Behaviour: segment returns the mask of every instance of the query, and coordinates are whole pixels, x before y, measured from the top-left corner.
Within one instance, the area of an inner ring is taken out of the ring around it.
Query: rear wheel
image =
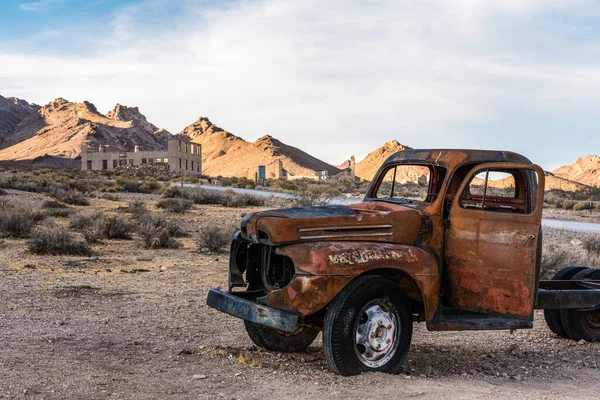
[[[368,371],[396,373],[400,370],[402,363],[409,348],[412,335],[412,321],[407,300],[396,283],[386,278],[378,276],[364,276],[356,279],[337,295],[328,308],[324,321],[323,336],[323,345],[326,361],[331,370],[342,375],[353,375]]]
[[[544,316],[547,324],[551,331],[560,337],[567,338],[568,336],[564,329],[562,325],[561,318],[561,314],[560,310],[556,309],[544,309]],[[587,267],[573,266],[569,266],[556,273],[552,280],[569,280],[576,274],[584,270],[588,269]]]
[[[299,352],[305,350],[315,339],[319,332],[316,328],[304,327],[293,333],[285,333],[272,328],[261,325],[244,320],[246,330],[249,336],[256,346],[272,351],[285,352]]]
[[[600,310],[588,311],[569,310],[561,310],[561,319],[562,325],[568,337],[576,341],[583,340],[590,342],[595,342],[600,341]],[[571,280],[600,280],[600,270],[596,269],[586,269],[573,276]]]

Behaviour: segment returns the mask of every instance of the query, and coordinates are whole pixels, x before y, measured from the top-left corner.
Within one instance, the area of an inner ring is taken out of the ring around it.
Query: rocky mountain
[[[330,176],[340,173],[339,169],[318,159],[299,149],[284,143],[269,135],[265,135],[254,142],[248,142],[241,138],[230,133],[215,125],[207,118],[202,117],[179,133],[189,136],[194,143],[202,144],[203,162],[203,171],[206,175],[231,177],[233,176],[254,178],[258,165],[265,165],[268,178],[275,177],[278,167],[278,160],[282,161],[284,169],[291,175],[298,176],[314,176],[314,170],[327,170]]]
[[[362,179],[371,180],[384,161],[391,155],[398,151],[410,149],[410,147],[403,145],[396,140],[392,140],[387,142],[382,146],[371,152],[362,160],[356,163],[356,175]]]
[[[114,109],[104,115],[99,112],[93,104],[86,101],[82,103],[73,103],[59,97],[25,117],[10,134],[4,142],[5,146],[0,152],[0,160],[30,161],[39,165],[70,165],[75,163],[69,162],[80,155],[81,145],[85,143],[94,146],[105,144],[116,150],[130,150],[137,144],[148,150],[166,148],[169,133],[149,123],[136,107],[128,107],[117,104]]]
[[[24,100],[13,97],[6,98],[0,95],[0,149],[6,147],[5,143],[7,143],[16,130],[18,126],[25,118],[38,111],[40,107],[34,104],[31,104]]]
[[[600,156],[592,154],[577,159],[574,163],[560,167],[553,171],[553,175],[565,179],[589,186],[600,187]]]

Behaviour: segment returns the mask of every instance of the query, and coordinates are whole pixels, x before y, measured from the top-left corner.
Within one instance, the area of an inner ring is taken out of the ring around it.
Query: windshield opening
[[[433,202],[437,196],[440,187],[445,175],[445,168],[420,165],[401,165],[391,166],[385,171],[377,189],[375,192],[375,197],[380,200],[400,203],[415,202]]]

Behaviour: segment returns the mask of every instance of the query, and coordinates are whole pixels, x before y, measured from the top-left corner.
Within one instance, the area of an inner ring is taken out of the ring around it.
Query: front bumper
[[[285,332],[292,333],[298,329],[298,316],[290,312],[277,309],[259,304],[255,302],[241,297],[231,292],[224,292],[218,289],[211,289],[208,294],[207,299],[207,305],[218,310],[236,317]]]

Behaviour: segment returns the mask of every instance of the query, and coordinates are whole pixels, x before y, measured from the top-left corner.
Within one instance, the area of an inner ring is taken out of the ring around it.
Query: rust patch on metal
[[[410,262],[414,262],[416,258],[413,254],[412,250],[409,248],[404,251],[371,249],[359,250],[334,254],[327,256],[327,260],[328,264],[335,268],[350,266],[358,264],[364,264],[373,261],[389,261]]]

